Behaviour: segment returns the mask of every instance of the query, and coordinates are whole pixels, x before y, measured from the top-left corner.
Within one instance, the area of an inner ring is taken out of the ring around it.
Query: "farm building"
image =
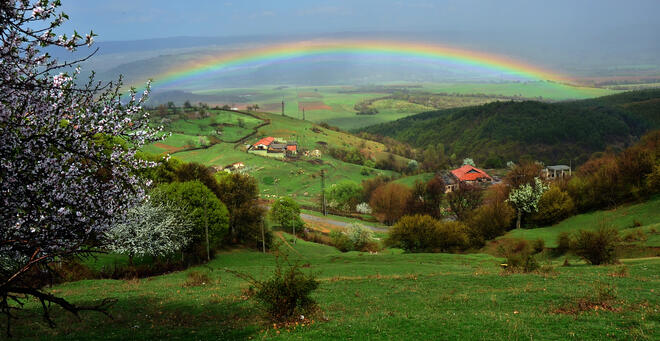
[[[295,142],[288,142],[286,148],[286,155],[291,157],[292,156],[296,156],[297,154],[297,143]]]
[[[270,153],[284,153],[286,149],[287,145],[284,143],[283,143],[274,142],[269,145],[267,150],[269,154]]]
[[[242,162],[237,162],[230,165],[224,167],[224,170],[227,171],[234,171],[239,170],[245,168],[245,164]]]
[[[557,179],[562,178],[566,176],[570,176],[572,172],[571,171],[571,167],[570,167],[566,165],[555,165],[553,166],[548,166],[543,170],[542,175],[544,178],[549,179]]]
[[[275,139],[272,137],[265,137],[256,142],[254,145],[252,145],[251,149],[258,150],[268,150],[269,146],[273,143]]]
[[[484,171],[473,166],[469,165],[463,165],[462,167],[452,170],[447,174],[443,175],[443,179],[446,185],[445,192],[448,193],[458,188],[460,183],[472,184],[481,183],[491,183],[494,179]]]

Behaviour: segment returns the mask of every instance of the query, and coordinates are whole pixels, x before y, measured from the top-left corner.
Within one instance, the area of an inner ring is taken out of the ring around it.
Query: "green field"
[[[348,130],[391,121],[425,111],[487,103],[498,99],[497,96],[508,97],[516,96],[520,98],[553,100],[583,99],[618,93],[614,90],[599,88],[573,87],[555,83],[541,82],[519,83],[439,83],[417,84],[399,84],[372,86],[334,86],[298,87],[266,86],[251,88],[221,89],[212,89],[193,91],[194,94],[236,99],[236,101],[219,100],[209,104],[218,105],[228,104],[233,105],[259,104],[261,111],[281,113],[281,102],[285,101],[285,113],[290,116],[302,119],[302,107],[305,107],[305,119],[316,123],[323,122]],[[446,105],[440,108],[410,103],[404,101],[386,100],[376,101],[375,106],[380,112],[375,115],[356,115],[355,104],[367,100],[388,96],[392,91],[400,89],[412,92],[442,93],[447,94]],[[316,109],[309,103],[321,103],[330,108]],[[474,94],[492,96],[488,98],[462,97],[459,95],[476,95]]]
[[[371,169],[371,174],[365,176],[361,174],[363,166],[347,163],[333,158],[325,152],[327,147],[344,148],[357,148],[377,159],[387,156],[384,144],[365,140],[352,135],[319,127],[313,123],[279,115],[264,113],[256,113],[260,119],[236,112],[229,112],[233,121],[243,119],[247,127],[253,126],[267,121],[271,123],[258,129],[258,133],[245,142],[254,144],[260,137],[271,136],[288,141],[297,141],[299,148],[310,150],[321,149],[323,153],[319,162],[305,157],[296,160],[283,160],[245,152],[245,145],[222,142],[200,149],[201,142],[209,140],[206,136],[199,136],[195,134],[208,133],[213,136],[223,138],[207,128],[215,116],[205,119],[191,120],[195,125],[182,120],[173,121],[172,126],[191,129],[187,134],[175,133],[164,141],[144,147],[145,151],[156,154],[169,153],[180,160],[222,167],[237,162],[243,162],[246,166],[246,172],[258,180],[262,198],[271,199],[286,195],[294,198],[301,203],[316,206],[321,190],[321,182],[320,173],[322,169],[326,172],[326,186],[346,180],[358,182],[378,174],[395,175],[395,172]],[[407,163],[408,159],[396,157],[402,163]],[[254,130],[246,131],[240,138],[249,134]],[[185,147],[193,148],[185,151]]]
[[[503,275],[499,266],[501,259],[482,254],[463,255],[441,254],[402,254],[395,249],[376,254],[352,252],[342,254],[333,248],[298,240],[289,258],[299,260],[321,280],[320,288],[313,295],[320,308],[318,312],[305,316],[305,326],[300,325],[275,329],[255,303],[243,294],[249,285],[222,269],[235,269],[264,279],[273,269],[274,255],[248,251],[224,252],[206,265],[175,273],[139,280],[88,280],[58,285],[52,291],[76,303],[93,301],[103,297],[117,297],[118,301],[110,310],[112,319],[93,312],[81,314],[81,321],[54,308],[58,328],[50,329],[40,317],[37,302],[30,302],[14,326],[15,338],[23,340],[88,340],[92,339],[139,340],[166,339],[195,340],[218,339],[344,340],[385,339],[415,340],[432,339],[493,340],[624,339],[657,340],[660,335],[660,301],[657,291],[660,286],[660,259],[624,260],[620,266],[588,266],[580,263],[566,268],[554,262],[555,269],[547,274],[525,274]],[[575,302],[594,300],[599,291],[615,295],[608,310],[589,305],[582,311],[569,311]],[[191,271],[207,274],[208,280],[192,286],[186,284]],[[623,268],[627,268],[626,276],[613,276]]]
[[[657,196],[646,202],[632,205],[625,205],[612,210],[604,211],[597,211],[590,213],[577,215],[564,220],[557,224],[552,226],[540,228],[513,230],[500,238],[522,238],[530,240],[543,239],[547,247],[555,247],[558,235],[562,232],[570,232],[582,229],[595,229],[604,224],[618,229],[623,236],[632,232],[639,230],[648,235],[648,240],[637,243],[638,246],[655,247],[660,247],[660,196]],[[634,226],[636,221],[640,226]]]

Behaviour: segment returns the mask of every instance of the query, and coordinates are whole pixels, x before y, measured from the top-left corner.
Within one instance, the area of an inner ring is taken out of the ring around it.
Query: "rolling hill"
[[[455,154],[457,158],[471,157],[480,162],[504,162],[510,160],[518,160],[521,156],[528,155],[548,163],[584,162],[592,153],[611,147],[618,148],[629,144],[649,129],[660,127],[660,88],[624,93],[587,100],[553,103],[530,101],[495,102],[477,106],[427,112],[407,117],[391,122],[364,128],[360,131],[394,138],[421,148],[442,143],[447,155]]]

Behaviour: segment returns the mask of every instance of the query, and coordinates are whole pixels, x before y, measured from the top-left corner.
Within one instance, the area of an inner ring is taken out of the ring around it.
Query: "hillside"
[[[38,300],[30,301],[22,314],[34,317],[17,320],[14,325],[16,339],[45,340],[133,339],[138,340],[161,339],[271,339],[278,340],[301,339],[311,340],[418,339],[566,339],[570,335],[578,339],[658,339],[658,278],[660,263],[658,259],[624,260],[621,266],[578,266],[563,267],[556,261],[554,270],[545,274],[529,274],[503,275],[499,266],[501,259],[482,254],[459,255],[451,254],[402,254],[394,250],[373,254],[356,252],[342,253],[331,247],[298,240],[296,244],[281,244],[280,250],[290,250],[290,257],[305,265],[305,270],[317,274],[321,286],[313,295],[319,306],[318,312],[305,315],[300,324],[278,325],[264,319],[263,312],[249,296],[248,283],[228,273],[224,269],[237,270],[263,279],[273,273],[275,255],[243,250],[221,253],[210,263],[183,271],[144,279],[122,280],[86,280],[58,285],[51,290],[74,303],[85,303],[100,297],[114,297],[119,301],[109,309],[112,319],[93,312],[81,312],[81,321],[71,314],[54,314],[58,329],[52,329],[38,317]],[[581,310],[567,311],[576,302],[590,302],[604,292],[615,293],[616,299],[611,308],[599,311],[590,305]],[[281,243],[292,236],[276,232]],[[626,268],[626,276],[613,277],[622,268]]]
[[[516,160],[528,154],[547,163],[583,162],[594,152],[603,150],[608,146],[619,147],[630,143],[648,129],[660,127],[660,89],[624,93],[587,100],[555,103],[546,103],[534,101],[512,102],[497,102],[476,106],[427,112],[400,119],[396,121],[364,128],[360,131],[391,137],[418,147],[426,147],[433,144],[443,144],[447,155],[455,154],[458,158],[471,157],[482,163],[489,159],[497,159],[501,161]]]
[[[217,109],[207,109],[207,117],[196,117],[195,109],[182,112],[179,108],[178,114],[174,114],[170,111],[164,118],[158,117],[154,120],[166,122],[164,130],[172,134],[166,140],[146,146],[143,151],[154,154],[169,154],[183,161],[200,163],[221,168],[237,162],[242,162],[246,165],[244,171],[258,180],[262,198],[268,199],[285,195],[292,197],[301,203],[309,205],[318,203],[318,197],[321,192],[321,184],[320,171],[325,170],[327,187],[348,179],[357,183],[377,174],[395,175],[394,172],[370,168],[368,173],[363,172],[364,166],[342,161],[332,157],[329,153],[330,148],[359,150],[361,154],[371,159],[378,160],[390,157],[383,144],[363,139],[347,133],[325,128],[310,122],[284,116],[264,113],[229,111]],[[321,150],[321,158],[278,159],[246,152],[246,144],[256,143],[257,139],[270,136],[287,141],[296,141],[301,150]],[[405,166],[408,160],[395,155],[395,161]]]

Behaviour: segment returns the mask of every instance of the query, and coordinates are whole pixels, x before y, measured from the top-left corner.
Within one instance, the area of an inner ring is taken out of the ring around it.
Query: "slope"
[[[428,112],[365,128],[361,131],[392,137],[419,147],[426,147],[433,144],[443,144],[448,155],[454,154],[458,157],[471,157],[483,162],[491,157],[502,160],[517,160],[522,156],[528,154],[547,163],[567,163],[571,160],[579,162],[585,160],[594,152],[603,150],[608,146],[625,146],[649,129],[660,126],[660,88],[626,93],[586,100],[555,103],[547,103],[534,101],[512,102],[496,102],[478,106]]]

